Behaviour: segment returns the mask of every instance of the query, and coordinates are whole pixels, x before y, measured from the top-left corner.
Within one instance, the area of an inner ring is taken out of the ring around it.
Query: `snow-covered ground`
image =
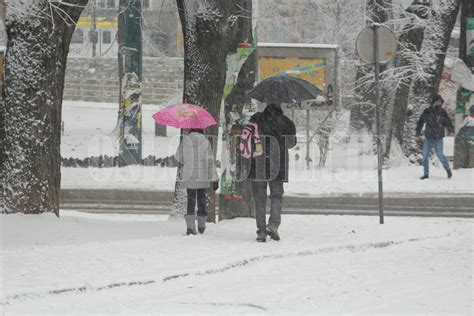
[[[184,236],[184,222],[167,221],[167,217],[152,215],[95,215],[63,211],[60,220],[50,214],[40,215],[1,215],[0,314],[111,314],[123,313],[216,314],[230,313],[287,314],[406,314],[473,315],[474,220],[439,218],[386,218],[386,224],[380,225],[376,217],[328,216],[284,216],[280,232],[283,239],[279,242],[258,243],[254,240],[255,223],[253,219],[235,219],[209,225],[204,235]]]
[[[323,168],[313,166],[308,170],[304,161],[305,149],[304,144],[299,143],[298,148],[290,151],[290,182],[284,186],[287,195],[307,195],[360,194],[377,192],[377,179],[376,160],[372,153],[372,138],[356,136],[348,143],[341,142],[336,138],[332,140],[332,147],[327,160],[327,166]],[[63,107],[63,115],[65,123],[65,134],[62,138],[62,157],[84,158],[88,156],[109,155],[117,155],[116,137],[113,132],[117,117],[117,105],[66,101]],[[124,168],[62,168],[62,188],[99,188],[137,190],[154,190],[173,191],[176,169],[155,167],[132,166]],[[447,180],[445,172],[439,164],[432,166],[429,180],[421,181],[417,178],[422,174],[422,167],[407,164],[404,160],[396,160],[384,172],[384,188],[385,192],[428,193],[474,193],[474,169],[454,170],[453,179]],[[145,105],[143,113],[143,156],[154,155],[159,158],[174,155],[179,141],[179,130],[168,127],[168,137],[155,137],[152,115],[161,107],[154,105]],[[445,138],[445,153],[452,156],[452,138]],[[319,154],[315,143],[312,147],[312,157],[316,164]],[[302,158],[295,160],[297,154]]]

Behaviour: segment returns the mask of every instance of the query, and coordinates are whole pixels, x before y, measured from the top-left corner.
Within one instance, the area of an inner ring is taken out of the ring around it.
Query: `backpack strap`
[[[259,126],[255,123],[252,122],[248,124],[251,125],[255,128],[254,129],[253,138],[255,146],[252,156],[255,158],[261,156],[263,153],[260,136],[258,127]]]
[[[240,146],[239,146],[242,157],[248,159],[252,157],[258,157],[263,154],[260,136],[258,129],[258,125],[254,122],[250,122],[243,128],[241,136]]]

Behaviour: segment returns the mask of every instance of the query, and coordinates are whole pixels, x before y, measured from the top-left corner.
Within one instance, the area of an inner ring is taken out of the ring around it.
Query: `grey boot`
[[[185,215],[186,226],[187,228],[186,235],[191,235],[189,234],[196,235],[196,225],[195,221],[196,217],[195,215]]]
[[[204,233],[206,226],[207,216],[197,216],[198,230],[200,234]]]

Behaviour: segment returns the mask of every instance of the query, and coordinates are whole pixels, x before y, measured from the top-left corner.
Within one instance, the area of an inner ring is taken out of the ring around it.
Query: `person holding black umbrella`
[[[269,103],[262,113],[257,113],[252,116],[248,125],[244,129],[241,147],[242,155],[249,154],[243,158],[248,158],[249,167],[248,177],[252,179],[252,190],[255,203],[255,210],[257,230],[257,241],[265,243],[267,235],[274,240],[281,240],[278,231],[281,221],[282,200],[284,192],[283,183],[288,181],[289,166],[288,165],[288,149],[293,147],[297,144],[295,124],[288,117],[284,115],[280,105],[275,103]],[[268,186],[270,189],[270,198],[271,202],[270,215],[267,225],[266,218],[266,213],[267,191]]]

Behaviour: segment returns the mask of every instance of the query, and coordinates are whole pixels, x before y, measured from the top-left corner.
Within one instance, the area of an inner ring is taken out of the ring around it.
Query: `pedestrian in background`
[[[448,178],[452,178],[452,173],[448,161],[443,152],[443,138],[445,135],[445,128],[447,129],[450,135],[454,133],[454,128],[450,119],[446,111],[442,108],[444,101],[442,97],[437,93],[433,98],[430,107],[424,110],[418,121],[416,128],[416,141],[421,142],[421,132],[424,125],[425,127],[423,143],[423,161],[424,175],[419,178],[423,180],[429,178],[429,157],[432,146],[434,147],[436,155],[438,157],[447,173]]]

